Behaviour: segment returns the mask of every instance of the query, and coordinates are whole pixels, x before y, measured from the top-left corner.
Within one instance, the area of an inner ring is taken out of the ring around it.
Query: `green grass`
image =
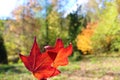
[[[21,64],[16,64],[4,65],[0,65],[0,80],[36,80],[32,74],[25,68],[23,64],[19,63]],[[80,69],[80,67],[78,63],[76,62],[70,62],[70,64],[64,67],[59,67],[60,71],[63,72],[67,72],[71,73],[76,70]],[[58,77],[52,78],[51,79],[56,80],[60,79],[58,80],[65,80],[63,79],[67,77],[60,75]]]
[[[35,80],[31,73],[28,71],[27,70],[23,65],[24,64],[11,64],[9,65],[0,65],[0,80]]]
[[[119,80],[120,78],[120,55],[118,54],[119,55],[115,54],[113,55],[109,54],[111,55],[89,55],[83,56],[82,60],[74,62],[70,61],[68,66],[59,67],[59,69],[61,72],[62,73],[57,76],[53,77],[47,80]],[[17,64],[1,65],[0,66],[0,80],[38,80],[24,67],[25,66],[21,63]]]

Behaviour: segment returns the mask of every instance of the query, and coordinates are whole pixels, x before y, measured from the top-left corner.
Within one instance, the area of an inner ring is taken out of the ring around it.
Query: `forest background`
[[[0,22],[0,64],[7,64],[22,63],[19,59],[18,53],[21,53],[27,55],[29,54],[31,47],[33,43],[35,35],[37,37],[37,41],[42,52],[43,50],[44,52],[44,46],[49,44],[54,46],[55,42],[57,38],[61,38],[66,46],[67,45],[71,42],[73,44],[73,48],[74,48],[73,54],[70,58],[71,60],[76,61],[81,60],[82,56],[87,55],[93,55],[93,54],[97,55],[101,55],[108,54],[106,55],[115,54],[119,54],[120,52],[120,36],[119,38],[120,32],[120,0],[88,0],[86,3],[82,4],[78,4],[79,0],[74,0],[76,4],[71,4],[74,5],[75,9],[71,10],[73,9],[66,10],[66,5],[68,5],[69,1],[70,0],[63,0],[65,1],[59,0],[26,0],[23,5],[20,5],[15,8],[12,12],[12,18],[1,19]]]

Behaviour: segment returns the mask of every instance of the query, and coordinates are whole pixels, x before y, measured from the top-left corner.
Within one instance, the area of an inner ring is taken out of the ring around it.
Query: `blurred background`
[[[5,64],[11,64],[18,63],[22,62],[19,59],[18,53],[22,53],[23,54],[28,55],[31,49],[34,39],[35,35],[37,37],[37,41],[42,52],[44,50],[43,46],[48,45],[54,45],[57,38],[61,38],[66,46],[71,42],[73,45],[74,51],[71,57],[70,58],[71,60],[76,61],[81,60],[82,56],[87,55],[91,55],[96,54],[94,55],[115,54],[120,55],[120,36],[119,38],[120,32],[120,0],[13,0],[5,1],[3,5],[2,0],[0,0],[1,5],[0,12],[1,13],[0,20],[0,65]],[[2,14],[6,9],[6,11],[10,10],[10,12],[6,12]],[[8,13],[10,14],[5,14]]]
[[[11,13],[9,13],[9,15],[0,17],[0,52],[0,63],[7,63],[12,60],[13,63],[15,58],[15,62],[19,61],[18,60],[18,53],[27,54],[29,54],[32,45],[34,40],[35,35],[39,44],[42,52],[44,49],[42,48],[46,45],[54,45],[57,38],[61,38],[66,46],[67,45],[71,42],[72,42],[74,48],[74,52],[73,56],[77,54],[76,58],[80,56],[82,54],[95,54],[95,53],[99,54],[109,52],[119,52],[120,46],[120,37],[119,39],[120,31],[120,15],[119,17],[120,9],[119,0],[85,0],[87,1],[81,0],[70,0],[72,1],[66,0],[63,1],[59,0],[16,0],[16,3],[13,4],[15,5],[12,10],[11,8]],[[9,5],[8,7],[8,11],[9,9]]]

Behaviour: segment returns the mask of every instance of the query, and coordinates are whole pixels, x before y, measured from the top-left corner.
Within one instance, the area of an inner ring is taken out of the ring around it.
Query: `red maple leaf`
[[[53,63],[53,60],[52,60],[47,52],[41,53],[36,41],[36,39],[35,37],[34,43],[29,56],[25,56],[21,54],[19,54],[22,61],[28,70],[32,72],[35,77],[39,79],[37,80],[47,80],[47,78],[57,75],[61,72],[59,71],[55,68],[50,65]]]
[[[68,64],[68,56],[70,56],[71,55],[73,50],[72,45],[73,44],[68,44],[70,45],[65,48],[64,49],[64,45],[61,39],[57,39],[54,47],[50,46],[45,46],[46,51],[49,55],[53,61],[53,65],[54,67],[63,66]]]

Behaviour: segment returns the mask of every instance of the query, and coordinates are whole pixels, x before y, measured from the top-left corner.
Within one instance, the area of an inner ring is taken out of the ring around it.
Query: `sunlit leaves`
[[[41,53],[37,43],[36,40],[36,39],[35,37],[34,43],[29,56],[24,56],[20,54],[20,57],[27,69],[32,72],[34,76],[40,80],[45,79],[52,76],[56,75],[60,73],[57,69],[51,66],[52,62],[52,61],[47,52],[43,53]]]
[[[114,41],[113,41],[115,37],[115,35],[116,37],[118,32],[119,34],[120,26],[119,28],[120,24],[118,20],[118,12],[116,3],[114,1],[112,2],[106,3],[106,7],[102,12],[102,14],[100,14],[99,19],[100,19],[99,22],[98,27],[96,29],[95,34],[94,34],[92,39],[93,41],[93,47],[96,53],[98,51],[102,52],[106,52],[111,51],[112,45]]]
[[[83,29],[81,33],[77,36],[76,41],[78,50],[81,50],[83,54],[92,53],[92,43],[91,38],[94,33],[95,29],[96,28],[98,23],[96,22],[94,23],[90,23],[85,27],[87,28]]]
[[[68,64],[68,55],[69,57],[72,53],[73,49],[72,50],[72,45],[70,42],[69,47],[68,45],[65,49],[64,46],[64,45],[61,39],[57,39],[56,43],[54,47],[50,46],[46,46],[45,48],[49,55],[53,61],[53,64],[52,64],[54,67],[63,66]]]
[[[63,44],[61,39],[57,39],[56,43],[54,47],[50,46],[45,46],[46,51],[42,53],[41,53],[35,38],[34,43],[29,56],[25,56],[21,54],[20,53],[20,57],[22,61],[28,70],[32,72],[35,77],[39,80],[45,80],[50,77],[58,75],[61,72],[58,70],[57,69],[58,66],[63,66],[68,64],[68,55],[69,57],[72,53],[72,45],[71,43],[68,47],[64,48],[64,44]]]

